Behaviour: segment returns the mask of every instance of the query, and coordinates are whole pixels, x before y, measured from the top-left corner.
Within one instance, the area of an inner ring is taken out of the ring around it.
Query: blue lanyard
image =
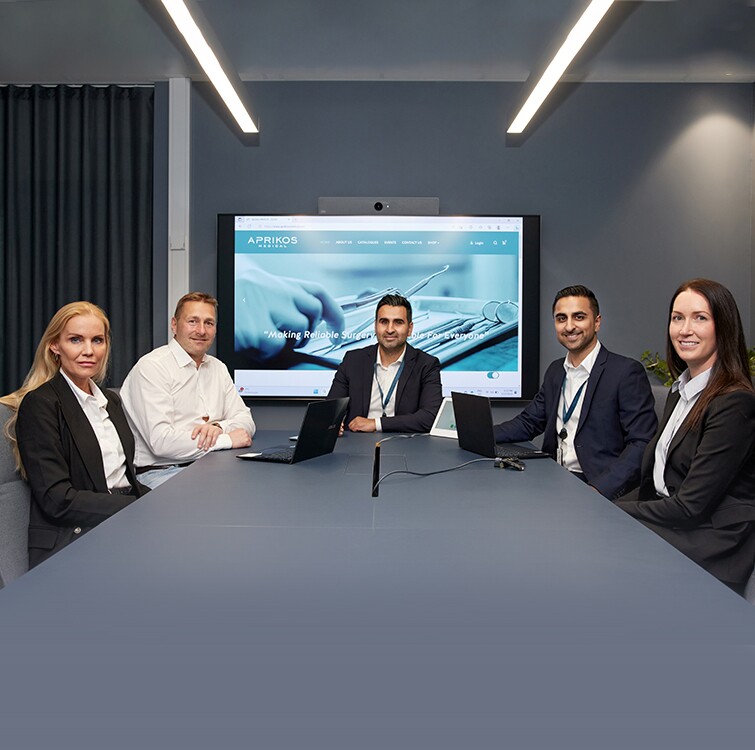
[[[378,365],[376,361],[374,364],[374,368],[375,380],[379,389],[382,411],[382,417],[386,417],[385,410],[390,400],[394,390],[403,370],[405,362],[405,359],[402,361],[386,395],[384,395],[380,382],[377,375],[378,369],[377,371]]]
[[[564,427],[568,422],[573,414],[580,397],[588,381],[589,380],[584,381],[573,398],[567,410],[565,394],[566,378],[567,379],[565,375],[562,385],[563,408],[562,409],[562,420]]]

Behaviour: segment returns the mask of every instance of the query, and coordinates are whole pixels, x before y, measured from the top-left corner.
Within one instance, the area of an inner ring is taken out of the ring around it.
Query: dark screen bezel
[[[496,218],[523,218],[523,244],[522,319],[527,321],[526,328],[527,336],[522,338],[522,396],[518,398],[491,398],[494,403],[518,403],[531,400],[539,388],[540,302],[540,215],[528,214],[495,214]],[[240,216],[289,216],[294,214],[239,212],[218,214],[217,225],[217,293],[221,319],[218,327],[217,342],[218,357],[226,364],[235,383],[235,366],[234,333],[233,326],[223,322],[223,311],[233,311],[235,307],[234,262],[235,249],[234,240],[235,217]],[[311,396],[291,396],[281,395],[261,396],[255,395],[252,400],[268,402],[314,400]],[[465,214],[461,216],[473,219],[494,215],[490,214],[479,215]],[[375,214],[364,217],[374,220]]]

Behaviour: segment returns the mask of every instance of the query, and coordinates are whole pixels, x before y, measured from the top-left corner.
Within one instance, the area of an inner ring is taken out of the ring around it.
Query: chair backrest
[[[29,487],[16,471],[15,460],[12,449],[4,436],[0,433],[0,587],[17,578],[28,570],[28,534],[30,495]],[[0,431],[12,412],[5,406],[0,404]]]
[[[655,382],[651,382],[651,388],[655,403],[654,403],[656,415],[659,421],[662,419],[665,408],[666,401],[669,393],[669,387],[663,385],[663,384]]]
[[[744,593],[744,598],[750,603],[755,605],[755,570],[754,569],[746,585]]]

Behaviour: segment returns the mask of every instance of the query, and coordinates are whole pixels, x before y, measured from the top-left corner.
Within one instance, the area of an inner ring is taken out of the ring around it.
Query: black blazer
[[[658,433],[648,446],[643,457],[641,483],[638,489],[618,501],[617,505],[649,527],[725,583],[742,584],[748,579],[755,562],[755,393],[743,390],[715,397],[705,412],[701,423],[692,430],[686,420],[676,432],[669,447],[664,478],[670,497],[656,496],[653,478],[656,444],[679,399],[678,391],[669,395]]]
[[[657,425],[653,396],[645,370],[638,361],[610,352],[602,345],[589,378],[575,437],[575,449],[582,469],[588,482],[607,498],[615,499],[639,484],[642,455],[653,435]],[[556,430],[557,411],[565,372],[563,357],[549,365],[540,389],[531,403],[516,418],[495,426],[496,442],[513,442],[532,439],[543,433],[543,450],[555,458],[558,445]]]
[[[119,436],[126,456],[127,477],[136,493],[132,495],[110,494],[106,483],[100,447],[92,427],[65,379],[59,372],[54,378],[25,396],[19,408],[16,429],[19,450],[32,492],[29,528],[29,562],[32,567],[62,548],[148,491],[136,478],[133,465],[134,441],[118,396],[110,391],[104,391],[108,401],[107,410]]]
[[[407,344],[404,361],[404,368],[396,387],[395,416],[381,418],[382,432],[428,432],[431,428],[442,400],[439,359]],[[350,397],[349,410],[345,420],[346,426],[356,416],[366,417],[369,411],[374,373],[374,366],[377,356],[377,344],[348,352],[339,366],[328,394],[328,398]]]

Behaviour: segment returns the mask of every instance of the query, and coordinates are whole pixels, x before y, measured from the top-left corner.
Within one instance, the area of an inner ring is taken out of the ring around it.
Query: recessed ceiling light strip
[[[185,39],[201,66],[241,129],[245,133],[257,133],[258,129],[222,67],[216,55],[208,43],[183,0],[161,0],[179,31]]]
[[[589,5],[569,33],[566,39],[550,63],[511,124],[507,132],[511,134],[522,133],[525,128],[556,84],[560,79],[569,65],[613,4],[614,0],[591,0]]]

